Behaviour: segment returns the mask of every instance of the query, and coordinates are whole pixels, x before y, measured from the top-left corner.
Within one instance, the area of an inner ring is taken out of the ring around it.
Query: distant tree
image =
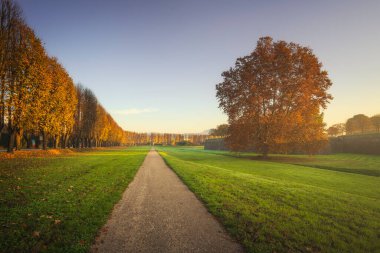
[[[229,128],[228,124],[220,124],[222,125],[218,125],[215,129],[211,129],[210,133],[209,135],[217,137],[226,137],[228,134],[228,128]]]
[[[378,134],[380,131],[380,114],[376,114],[378,115],[375,115],[370,118],[373,126]]]
[[[345,124],[343,123],[338,123],[340,124],[335,124],[331,126],[327,129],[328,135],[333,137],[343,135],[345,131]]]
[[[216,86],[219,105],[228,116],[230,128],[229,135],[229,144],[231,148],[237,150],[251,146],[265,156],[270,152],[281,146],[286,148],[289,143],[300,147],[305,145],[304,141],[321,143],[325,141],[326,137],[323,130],[324,126],[321,112],[321,108],[325,108],[332,97],[327,91],[332,84],[326,71],[321,70],[322,65],[310,49],[297,44],[280,41],[275,42],[269,37],[259,38],[256,49],[250,55],[237,59],[235,67],[222,73],[224,81]],[[242,133],[246,133],[245,137],[240,137]]]
[[[358,127],[357,126],[352,118],[349,118],[346,122],[346,133],[349,135],[354,134],[357,130]]]
[[[339,133],[339,131],[337,127],[333,125],[334,126],[330,126],[327,130],[328,135],[332,137],[334,137],[338,135]]]
[[[339,135],[344,135],[346,132],[346,127],[345,123],[341,123],[334,125],[338,130],[338,135],[341,136]]]
[[[347,120],[346,125],[346,129],[348,134],[360,133],[362,134],[370,131],[373,126],[372,125],[371,119],[367,116],[363,114],[358,114]]]

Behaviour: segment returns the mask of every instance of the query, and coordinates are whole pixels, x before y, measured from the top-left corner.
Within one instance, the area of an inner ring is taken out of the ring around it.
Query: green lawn
[[[234,236],[251,252],[380,252],[380,177],[376,176],[380,169],[380,160],[378,156],[355,155],[307,156],[272,156],[271,161],[258,160],[251,154],[243,154],[242,158],[233,157],[227,152],[203,151],[198,148],[177,148],[159,147],[160,154],[189,187],[206,205],[210,212],[220,219],[230,233]]]
[[[121,198],[121,194],[132,180],[137,170],[142,163],[148,151],[148,148],[131,148],[124,150],[107,150],[92,152],[76,153],[72,155],[47,158],[32,158],[0,160],[0,252],[87,252],[98,231],[106,221],[114,205]]]

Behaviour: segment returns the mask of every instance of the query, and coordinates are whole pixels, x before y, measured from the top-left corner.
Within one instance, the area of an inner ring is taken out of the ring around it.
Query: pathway
[[[232,240],[215,218],[209,213],[203,205],[195,196],[180,180],[177,176],[165,163],[156,151],[151,150],[130,185],[124,193],[120,202],[116,205],[108,222],[102,229],[100,234],[92,248],[92,252],[220,252],[243,252],[241,246]]]

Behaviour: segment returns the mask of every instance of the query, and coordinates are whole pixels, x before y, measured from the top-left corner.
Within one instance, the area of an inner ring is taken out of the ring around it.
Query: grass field
[[[4,159],[0,161],[0,252],[87,252],[97,232],[105,222],[115,203],[121,198],[121,194],[133,178],[148,152],[148,148],[132,148],[124,150],[107,150],[92,152],[76,153],[71,155],[45,158]]]
[[[218,217],[230,233],[242,243],[249,252],[380,252],[380,177],[378,177],[380,169],[380,158],[376,156],[342,154],[326,156],[272,156],[270,161],[263,161],[250,154],[245,154],[240,158],[234,157],[227,152],[203,151],[199,149],[158,147],[160,153],[167,163],[205,204],[211,213]]]
[[[351,154],[318,155],[317,156],[301,155],[289,155],[273,154],[268,157],[268,161],[298,165],[304,165],[308,167],[345,172],[350,173],[360,174],[380,177],[380,156],[373,155]],[[248,152],[238,153],[233,153],[226,151],[203,150],[203,147],[200,146],[195,148],[191,148],[191,150],[201,152],[235,157],[238,158],[244,158],[254,160],[259,160],[263,158],[260,155]]]

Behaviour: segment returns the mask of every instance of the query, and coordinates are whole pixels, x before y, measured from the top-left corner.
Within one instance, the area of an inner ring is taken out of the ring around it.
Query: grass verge
[[[380,178],[375,176],[309,167],[305,165],[301,166],[277,161],[273,162],[238,158],[191,148],[171,148],[159,147],[160,153],[167,163],[205,204],[211,213],[220,219],[230,233],[238,239],[246,248],[250,252],[380,252]],[[345,163],[342,157],[338,165],[328,161],[329,157],[316,157],[331,167],[351,165],[350,159]],[[355,165],[363,168],[367,166],[368,157],[362,156]],[[376,159],[369,158],[375,163]],[[353,166],[352,171],[357,167]]]
[[[93,241],[98,231],[106,221],[113,207],[120,200],[121,195],[133,178],[136,172],[142,163],[149,149],[145,148],[130,148],[125,150],[100,150],[92,152],[75,153],[64,156],[37,158],[4,159],[0,161],[0,252],[87,252]]]

